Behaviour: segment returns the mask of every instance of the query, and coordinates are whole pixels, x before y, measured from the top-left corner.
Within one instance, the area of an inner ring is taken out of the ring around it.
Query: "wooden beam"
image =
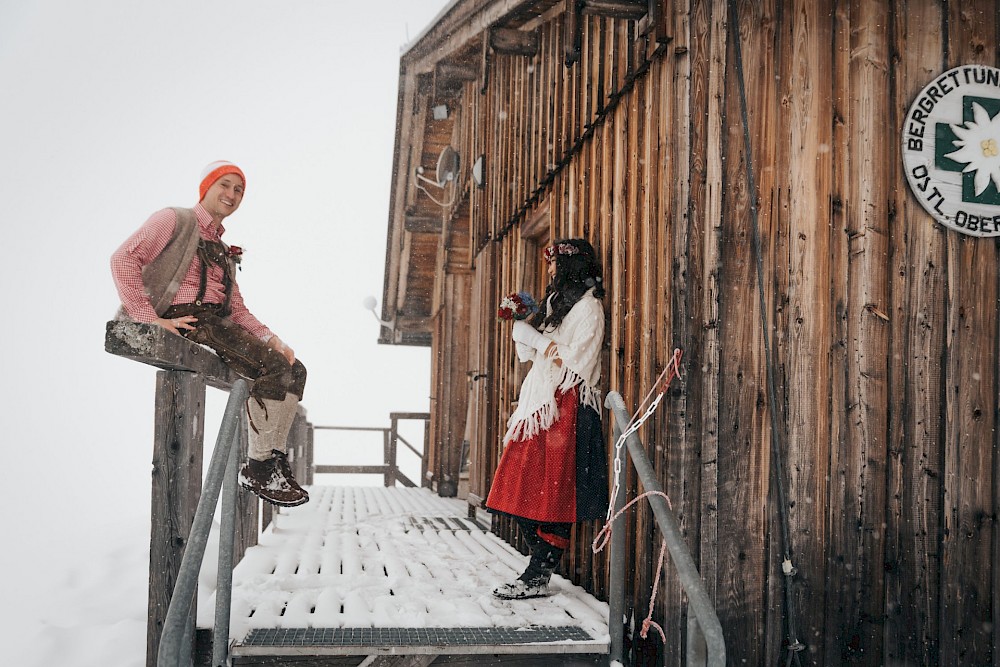
[[[540,41],[539,31],[524,31],[515,29],[499,28],[489,30],[489,46],[497,53],[509,55],[517,55],[534,57],[538,53]]]
[[[153,324],[114,320],[106,324],[105,350],[112,354],[167,370],[189,371],[203,375],[207,383],[215,388],[228,389],[239,376],[210,350]]]
[[[390,419],[401,420],[420,420],[425,421],[430,419],[430,412],[390,412]]]
[[[484,95],[486,92],[489,80],[489,70],[491,63],[489,41],[488,37],[483,37],[481,49],[481,69],[482,77],[481,81],[480,94]]]
[[[410,175],[415,167],[412,154],[412,134],[419,130],[422,135],[423,119],[419,109],[426,107],[425,103],[417,104],[418,97],[415,93],[417,85],[415,76],[402,70],[400,75],[399,84],[392,178],[387,228],[387,240],[382,299],[383,309],[381,318],[385,320],[399,288],[402,239],[406,235],[403,226],[404,213],[408,206],[412,206],[416,198]],[[420,125],[414,125],[419,119]]]
[[[433,77],[433,100],[448,99],[453,99],[461,94],[464,83],[478,80],[480,76],[479,68],[473,65],[452,61],[440,61],[435,65]]]
[[[404,221],[404,227],[406,231],[413,233],[427,233],[440,234],[442,231],[442,220],[440,216],[432,217],[411,215],[407,215]]]
[[[433,89],[433,76],[432,72],[418,72],[416,75],[416,85],[418,97],[425,97],[429,96]]]
[[[631,20],[640,20],[648,11],[647,0],[582,0],[582,13],[613,18]]]
[[[152,463],[151,523],[147,642],[147,667],[156,666],[161,634],[200,495],[202,474],[205,396],[205,379],[193,373],[172,370],[157,372],[154,424],[154,437]],[[152,325],[168,336],[183,340],[178,336]],[[196,616],[192,601],[192,619]]]
[[[437,79],[436,85],[440,85],[443,81],[446,85],[459,84],[470,81],[476,81],[479,77],[479,72],[477,68],[473,66],[446,62],[437,63],[435,70],[435,75]]]
[[[639,22],[638,28],[639,34],[647,37],[652,41],[659,44],[669,43],[674,38],[670,35],[669,14],[665,5],[665,0],[647,0],[647,13]]]
[[[453,80],[439,79],[435,78],[432,100],[437,101],[443,101],[454,100],[460,97],[462,90],[462,83]]]
[[[477,509],[484,508],[485,506],[485,499],[482,497],[472,492],[469,492],[466,497],[468,508],[467,518],[474,521],[477,517]]]
[[[391,487],[395,486],[395,464],[397,444],[395,426],[393,423],[393,428],[389,431],[383,433],[385,470],[383,476],[385,488]]]
[[[385,474],[389,472],[390,466],[380,464],[378,465],[316,465],[313,471],[317,474]]]
[[[582,18],[580,12],[581,4],[580,0],[565,0],[565,43],[564,47],[565,51],[565,64],[568,66],[578,61],[581,56],[582,30]]]
[[[430,347],[432,340],[432,334],[428,331],[403,331],[402,333],[397,332],[395,344],[425,347]]]

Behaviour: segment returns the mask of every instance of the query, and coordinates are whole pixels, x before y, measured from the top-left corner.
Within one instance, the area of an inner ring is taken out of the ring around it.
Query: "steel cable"
[[[778,410],[765,298],[762,254],[758,220],[757,193],[754,175],[741,46],[739,36],[739,12],[736,0],[729,0],[729,34],[734,47],[735,63],[738,76],[740,107],[743,128],[746,174],[751,212],[752,240],[755,255],[761,326],[763,336],[768,395],[771,411],[771,433],[772,475],[778,497],[777,503],[780,522],[783,556],[782,566],[788,653],[785,665],[801,664],[798,655],[805,647],[798,639],[792,592],[792,578],[797,570],[792,564],[792,548],[782,455],[783,449],[777,417]]]

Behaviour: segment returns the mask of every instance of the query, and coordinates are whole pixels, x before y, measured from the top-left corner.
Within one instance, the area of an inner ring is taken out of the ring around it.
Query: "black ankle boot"
[[[540,583],[547,584],[553,572],[556,568],[563,553],[562,549],[539,539],[537,545],[532,550],[528,566],[519,579],[526,582]]]
[[[544,596],[548,594],[548,583],[563,553],[563,549],[556,547],[538,538],[537,544],[531,550],[531,556],[526,570],[512,583],[500,586],[492,592],[494,596],[503,599],[524,599]]]

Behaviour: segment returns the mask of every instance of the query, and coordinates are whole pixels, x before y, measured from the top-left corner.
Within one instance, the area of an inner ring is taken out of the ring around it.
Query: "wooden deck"
[[[282,511],[235,569],[231,636],[233,664],[355,665],[360,664],[487,664],[578,665],[607,664],[608,637],[607,605],[560,577],[554,577],[550,597],[523,601],[499,601],[490,594],[495,585],[518,576],[527,558],[486,530],[482,523],[467,518],[467,505],[462,501],[440,498],[426,489],[313,486],[311,503]],[[200,618],[211,616],[207,608]]]

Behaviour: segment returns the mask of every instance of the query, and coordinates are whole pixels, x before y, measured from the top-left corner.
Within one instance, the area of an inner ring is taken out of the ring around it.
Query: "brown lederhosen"
[[[197,254],[201,260],[201,277],[198,295],[194,303],[173,304],[163,315],[164,320],[193,315],[197,320],[193,330],[177,329],[184,336],[215,351],[226,364],[241,376],[254,380],[250,395],[259,399],[283,400],[288,392],[302,399],[307,370],[298,359],[291,365],[285,357],[229,319],[229,300],[232,288],[231,266],[225,255],[225,247],[221,243],[201,240]],[[208,261],[220,265],[224,272],[225,304],[202,303],[206,287]]]

